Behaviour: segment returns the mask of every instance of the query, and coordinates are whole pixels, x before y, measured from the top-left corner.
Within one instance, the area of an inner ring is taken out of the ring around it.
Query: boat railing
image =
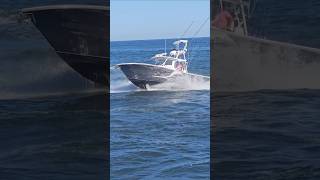
[[[160,64],[163,66],[172,66],[173,69],[174,67],[175,62],[184,62],[186,65],[187,66],[186,54],[187,50],[188,40],[178,40],[173,43],[176,47],[176,48],[170,51],[169,56],[167,52],[163,53],[160,53],[155,55],[150,59],[154,59],[157,62],[162,62],[158,64]],[[166,63],[170,60],[171,61],[170,65]],[[183,47],[179,48],[182,43]]]
[[[237,33],[245,35],[248,35],[247,21],[250,16],[251,15],[255,5],[255,0],[220,0],[220,4],[219,8],[221,12],[226,11],[232,14],[233,18],[233,20],[231,24],[226,29],[226,30]]]

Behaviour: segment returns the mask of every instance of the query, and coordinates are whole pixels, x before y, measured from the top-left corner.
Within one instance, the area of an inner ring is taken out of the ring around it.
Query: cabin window
[[[165,63],[165,65],[172,65],[172,60],[167,60]]]

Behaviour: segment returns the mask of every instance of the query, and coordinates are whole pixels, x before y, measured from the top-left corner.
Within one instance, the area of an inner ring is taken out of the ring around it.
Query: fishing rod
[[[193,35],[191,39],[189,45],[190,43],[189,47],[190,45],[190,51],[191,49],[191,43],[193,40],[195,36],[197,36],[207,22],[210,18],[210,16],[208,16],[204,22],[203,22],[199,28]],[[189,54],[191,54],[189,50],[188,52],[189,62],[191,62],[191,55]]]
[[[189,30],[192,26],[194,22],[193,20],[190,25],[188,27],[184,32],[182,35],[182,37],[181,35],[179,39],[182,39],[183,37]]]
[[[193,36],[191,40],[197,35],[198,35],[198,34],[202,29],[207,22],[210,18],[210,17],[211,16],[207,17],[207,19],[203,22],[199,28]]]
[[[194,22],[193,20],[191,23],[183,33],[180,37],[179,39],[182,39],[185,35],[190,29],[192,26]],[[166,52],[166,48],[167,50],[166,45],[166,38],[165,41],[165,54]]]

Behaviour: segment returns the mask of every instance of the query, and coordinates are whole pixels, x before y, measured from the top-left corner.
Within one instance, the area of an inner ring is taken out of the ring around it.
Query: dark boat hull
[[[167,81],[167,77],[169,77],[175,71],[170,69],[147,64],[139,63],[128,63],[126,64],[119,64],[118,66],[130,81],[136,86],[143,89],[146,89],[148,85],[152,86],[153,85],[159,84],[164,82]]]
[[[23,13],[29,16],[34,24],[40,31],[63,60],[76,71],[86,78],[96,83],[108,86],[109,84],[109,18],[110,12],[108,6],[73,5],[59,5],[57,6],[49,6],[23,9]]]

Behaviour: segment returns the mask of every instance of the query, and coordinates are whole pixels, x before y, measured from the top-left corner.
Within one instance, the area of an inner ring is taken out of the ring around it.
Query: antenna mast
[[[165,54],[166,52],[166,38],[165,40]]]

